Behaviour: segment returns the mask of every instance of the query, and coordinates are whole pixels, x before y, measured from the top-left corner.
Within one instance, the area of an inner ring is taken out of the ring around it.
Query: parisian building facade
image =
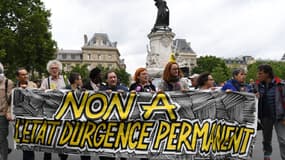
[[[174,42],[173,43],[172,48],[174,55],[175,53],[176,60],[180,67],[184,73],[184,75],[188,77],[188,76],[192,74],[191,72],[193,68],[197,66],[197,55],[193,50],[191,47],[191,46],[190,42],[187,42],[186,39],[176,39],[172,41]]]
[[[72,68],[72,66],[87,64],[89,71],[97,66],[100,66],[111,69],[119,68],[122,69],[126,69],[126,66],[124,62],[124,59],[121,59],[119,50],[118,50],[117,46],[117,42],[111,42],[108,37],[109,36],[105,33],[95,33],[91,39],[89,41],[87,35],[84,35],[84,44],[81,50],[66,50],[62,49],[58,50],[56,54],[57,60],[61,61],[63,63],[64,67],[64,71],[70,71]]]
[[[235,68],[242,68],[246,70],[247,72],[247,66],[256,62],[255,58],[251,56],[243,56],[239,57],[231,58],[224,59],[225,62],[227,67],[234,69]]]

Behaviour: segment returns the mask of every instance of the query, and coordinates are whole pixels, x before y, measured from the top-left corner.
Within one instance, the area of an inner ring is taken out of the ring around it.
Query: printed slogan
[[[115,156],[118,154],[123,157],[135,156],[144,157],[153,156],[157,159],[172,159],[177,156],[208,157],[248,157],[252,151],[254,139],[256,134],[256,126],[257,122],[256,113],[256,100],[254,95],[246,93],[198,92],[190,92],[186,93],[178,92],[154,93],[113,93],[109,94],[102,92],[74,92],[65,90],[61,91],[54,91],[46,92],[38,90],[31,90],[15,89],[13,95],[13,110],[15,117],[15,122],[14,139],[18,149],[43,151],[48,152],[56,152],[68,154],[107,155]]]

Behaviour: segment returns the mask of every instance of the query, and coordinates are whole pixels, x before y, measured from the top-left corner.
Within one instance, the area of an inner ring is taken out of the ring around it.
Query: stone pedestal
[[[172,47],[173,39],[175,35],[171,30],[167,30],[163,31],[159,30],[161,31],[151,32],[148,36],[149,40],[150,38],[150,43],[148,49],[148,53],[146,63],[146,67],[150,76],[152,77],[156,77],[157,78],[162,76],[163,70],[165,66],[168,62],[172,51]]]

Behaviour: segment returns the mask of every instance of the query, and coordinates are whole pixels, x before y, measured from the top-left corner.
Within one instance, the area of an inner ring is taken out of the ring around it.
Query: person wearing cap
[[[191,79],[191,89],[193,90],[197,89],[197,80],[199,76],[200,75],[196,73],[189,77],[190,81]]]
[[[5,77],[4,70],[2,63],[0,63],[0,159],[3,160],[7,160],[8,156],[8,140],[7,138],[9,130],[9,121],[12,120],[11,108],[10,103],[11,98],[9,98],[11,95],[14,84],[11,80]]]
[[[182,71],[180,69],[178,64],[174,61],[169,61],[171,62],[168,62],[164,69],[163,76],[162,75],[162,80],[159,84],[158,87],[158,91],[187,91],[189,90],[189,86],[186,81],[182,79],[183,75]]]
[[[89,76],[90,80],[86,83],[84,84],[82,88],[87,89],[85,90],[89,90],[98,91],[101,85],[102,81],[101,74],[101,70],[98,68],[97,67],[93,68],[90,72]]]
[[[224,91],[228,92],[229,91],[246,91],[247,93],[247,88],[245,84],[243,83],[245,83],[246,75],[245,70],[241,68],[237,68],[239,69],[234,69],[232,73],[232,79],[228,80],[222,88],[221,90]]]

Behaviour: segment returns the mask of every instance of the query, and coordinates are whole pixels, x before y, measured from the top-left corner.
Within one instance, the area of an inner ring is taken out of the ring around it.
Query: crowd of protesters
[[[106,82],[102,82],[102,76],[101,71],[98,67],[91,69],[89,76],[89,80],[83,84],[81,74],[73,71],[67,78],[61,74],[62,68],[62,63],[56,60],[50,60],[47,65],[48,77],[42,80],[41,84],[36,84],[29,80],[28,73],[25,68],[18,68],[16,72],[16,84],[4,76],[4,66],[0,63],[0,99],[1,103],[0,108],[0,160],[7,160],[9,150],[7,137],[9,121],[12,120],[10,102],[11,93],[13,88],[19,88],[28,89],[39,88],[44,90],[51,89],[69,89],[75,91],[89,90],[98,91],[105,91],[109,93],[114,92],[152,92],[179,91],[186,92],[190,91],[207,92],[215,91],[234,92],[251,92],[255,94],[258,99],[258,115],[263,135],[263,140],[264,160],[270,160],[270,156],[272,152],[272,132],[274,126],[277,136],[282,160],[285,160],[285,82],[274,75],[273,68],[269,65],[265,64],[258,66],[257,78],[256,83],[252,78],[249,84],[246,83],[246,73],[244,69],[234,69],[232,73],[232,78],[227,81],[221,86],[215,85],[214,77],[208,72],[204,72],[200,74],[194,74],[188,77],[191,81],[191,85],[183,78],[183,74],[176,62],[168,62],[164,69],[161,82],[156,86],[152,83],[146,68],[138,68],[133,77],[134,82],[130,84],[129,88],[119,83],[116,72],[112,70],[108,71],[105,76]],[[23,151],[23,160],[35,160],[34,151]],[[44,153],[44,160],[52,160],[51,153]],[[61,160],[66,160],[69,156],[65,154],[58,154]],[[102,156],[99,160],[107,160],[116,158]],[[81,156],[81,160],[90,160],[91,156]]]

